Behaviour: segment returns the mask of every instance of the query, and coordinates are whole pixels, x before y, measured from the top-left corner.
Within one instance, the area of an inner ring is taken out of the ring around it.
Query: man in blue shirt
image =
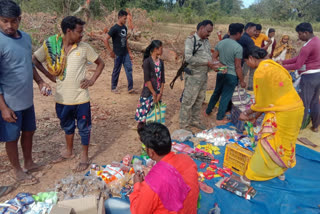
[[[6,142],[6,151],[10,162],[14,170],[15,175],[18,182],[23,185],[31,185],[37,183],[37,179],[25,172],[32,171],[40,166],[32,161],[32,140],[34,132],[36,128],[34,107],[33,104],[33,78],[37,83],[43,95],[48,95],[47,92],[51,90],[50,86],[43,81],[34,68],[32,64],[32,46],[30,36],[24,32],[18,30],[21,19],[21,11],[19,6],[11,0],[0,0],[0,142]],[[21,143],[24,159],[24,168],[20,167],[18,152],[18,147],[17,143],[20,137],[20,132],[22,132],[21,137]]]

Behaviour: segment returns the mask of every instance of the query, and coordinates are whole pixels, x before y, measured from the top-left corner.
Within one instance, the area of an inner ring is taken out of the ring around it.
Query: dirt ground
[[[92,134],[89,155],[93,163],[102,164],[110,163],[114,160],[119,161],[127,154],[139,154],[141,149],[141,145],[135,128],[137,124],[134,118],[136,108],[139,98],[143,83],[143,73],[141,67],[141,63],[142,57],[141,53],[134,52],[133,70],[134,86],[137,94],[127,94],[127,82],[124,70],[121,71],[118,87],[121,93],[117,94],[111,93],[111,77],[113,65],[113,61],[108,57],[104,58],[106,66],[102,74],[95,84],[88,90],[90,91],[92,114]],[[70,175],[75,174],[71,171],[79,161],[79,155],[81,150],[80,137],[76,132],[74,143],[74,153],[77,155],[75,159],[56,164],[51,164],[51,162],[59,157],[60,150],[65,146],[64,132],[60,129],[59,122],[55,113],[55,105],[54,96],[45,97],[41,96],[38,87],[34,83],[34,102],[36,114],[37,126],[37,130],[34,136],[33,147],[33,157],[36,162],[52,166],[51,168],[33,174],[39,178],[40,183],[32,186],[20,186],[14,192],[0,199],[0,201],[4,201],[13,197],[19,192],[26,192],[35,193],[46,191],[53,190],[57,181]],[[179,128],[178,120],[180,105],[179,99],[183,88],[183,82],[177,80],[173,90],[169,89],[169,84],[175,75],[181,62],[165,62],[166,74],[166,82],[163,100],[167,105],[166,124],[169,128],[171,132]],[[158,38],[170,38],[170,35],[177,35],[184,39],[195,27],[195,25],[160,24],[152,28],[158,31]],[[15,183],[7,156],[5,150],[4,143],[0,143],[0,185],[7,185]],[[208,89],[214,89],[216,73],[209,73]],[[202,118],[205,122],[208,128],[214,127],[214,116],[207,118]],[[320,146],[319,138],[319,134],[315,135],[311,133],[303,133],[312,137],[312,141]],[[219,25],[215,28],[225,32],[226,25]],[[216,40],[216,29],[211,37],[214,38],[213,45]],[[94,65],[89,65],[88,70],[94,69]],[[20,149],[20,158],[22,164],[22,154]],[[55,83],[50,84],[55,90]],[[162,33],[166,30],[166,34]]]
[[[118,86],[121,93],[117,94],[111,93],[111,78],[113,63],[109,58],[105,60],[106,66],[102,74],[95,84],[88,90],[90,91],[92,116],[92,131],[89,155],[93,163],[102,164],[110,163],[114,160],[119,161],[127,154],[140,154],[141,146],[137,133],[135,129],[137,124],[134,118],[135,113],[143,83],[143,73],[141,67],[141,53],[135,53],[133,64],[134,89],[136,90],[137,94],[128,94],[127,89],[127,82],[124,70],[122,69]],[[4,201],[13,197],[19,192],[26,192],[37,193],[54,189],[56,182],[61,179],[73,174],[72,170],[79,161],[79,155],[81,150],[80,137],[76,132],[74,143],[74,153],[77,155],[75,159],[56,164],[51,164],[51,162],[59,157],[60,150],[65,146],[64,132],[60,129],[59,120],[56,116],[54,96],[45,97],[41,95],[36,84],[34,84],[34,104],[36,113],[37,129],[34,136],[33,145],[33,157],[36,162],[52,166],[52,168],[33,174],[40,179],[40,183],[32,186],[21,186],[10,194],[0,199],[0,201]],[[178,63],[165,63],[166,71],[166,82],[165,89],[163,97],[163,101],[167,104],[166,123],[171,132],[179,128],[178,119],[180,104],[179,100],[183,87],[183,81],[177,80],[173,91],[169,87],[169,82],[173,79],[180,64]],[[12,172],[5,150],[5,143],[0,143],[0,185],[7,185],[15,183]],[[215,73],[210,74],[211,84],[214,83]],[[23,162],[21,148],[20,152],[21,165]],[[92,64],[87,70],[96,68]],[[55,83],[49,83],[49,84],[55,89]]]

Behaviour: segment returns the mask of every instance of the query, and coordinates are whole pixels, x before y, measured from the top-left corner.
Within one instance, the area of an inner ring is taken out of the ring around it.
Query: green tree
[[[231,14],[233,15],[238,14],[240,13],[242,6],[243,8],[243,4],[242,0],[220,0],[220,9],[222,14],[230,15]]]
[[[138,0],[134,1],[136,7],[144,9],[148,11],[155,10],[160,8],[164,6],[164,2],[161,0]]]
[[[309,21],[315,21],[320,18],[319,10],[320,10],[320,0],[259,0],[253,5],[249,9],[253,12],[257,14],[255,15],[260,17],[267,18],[280,21],[290,20]]]
[[[189,0],[185,2],[185,6],[191,8],[194,14],[198,15],[202,15],[206,13],[206,1],[204,0]]]

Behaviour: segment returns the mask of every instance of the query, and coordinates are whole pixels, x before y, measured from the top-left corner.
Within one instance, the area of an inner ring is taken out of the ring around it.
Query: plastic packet
[[[175,130],[171,135],[171,139],[177,140],[181,142],[182,142],[188,139],[193,137],[193,136],[192,132],[182,129],[178,129],[180,130]]]
[[[112,195],[115,196],[120,196],[120,192],[122,188],[123,185],[121,179],[117,179],[119,180],[115,180],[111,182],[108,184]]]
[[[7,201],[4,204],[0,204],[0,213],[11,214],[20,214],[24,213],[28,210],[28,206],[34,203],[34,199],[32,198],[31,194],[27,193],[18,193],[15,198],[12,199]]]
[[[106,167],[102,170],[102,174],[107,177],[111,176],[115,176],[118,179],[122,178],[124,175],[124,174],[120,167],[113,167],[110,165],[106,165]]]
[[[37,202],[44,202],[50,204],[56,204],[58,199],[57,193],[55,192],[41,192],[36,195],[32,195],[32,196],[36,203]]]
[[[142,142],[141,147],[142,151],[141,152],[142,157],[143,156],[147,156],[146,147]]]
[[[133,167],[135,172],[140,171],[142,171],[142,161],[136,158],[134,158],[133,161]]]
[[[157,163],[151,159],[148,159],[146,162],[146,166],[148,167],[152,167]]]
[[[112,167],[118,167],[119,168],[125,173],[129,172],[130,170],[129,163],[128,165],[124,165],[124,164],[119,162],[113,161],[111,164]],[[130,161],[131,163],[131,160]]]
[[[225,146],[228,142],[231,139],[238,140],[240,136],[240,135],[235,132],[237,131],[225,129],[217,129],[216,128],[212,129],[206,130],[196,134],[196,137],[205,139],[205,141],[211,143],[216,146]]]
[[[133,184],[133,175],[131,175],[127,173],[123,178],[119,179],[113,181],[108,184],[111,192],[113,196],[121,196],[121,191],[123,188],[124,187],[132,186]]]
[[[50,213],[51,210],[53,206],[53,204],[44,202],[36,202],[38,203],[34,203],[30,205],[28,211],[27,211],[23,214],[45,214]]]
[[[128,164],[130,164],[132,159],[132,155],[126,154],[128,155],[124,156],[122,163],[123,165],[128,166],[130,165]]]
[[[194,149],[187,145],[186,144],[173,142],[172,145],[172,151],[177,152],[181,152],[189,154],[194,152]]]
[[[58,194],[58,198],[59,200],[63,200],[81,198],[85,196],[91,195],[94,196],[100,195],[100,193],[107,195],[108,191],[109,191],[105,183],[99,177],[95,176],[70,176],[68,177],[60,180],[56,185],[55,190]]]
[[[250,122],[246,122],[245,125],[245,129],[248,134],[248,136],[253,144],[255,142],[255,138],[253,124]]]

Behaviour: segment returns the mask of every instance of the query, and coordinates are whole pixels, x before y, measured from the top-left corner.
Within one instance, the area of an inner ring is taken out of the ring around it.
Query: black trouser
[[[312,122],[313,127],[316,128],[320,125],[320,105],[319,101],[320,91],[320,73],[316,73],[314,74],[306,74],[301,76],[300,89],[299,95],[303,101],[305,108],[305,110],[303,122],[305,122],[310,111],[310,114]]]
[[[210,114],[215,106],[219,99],[220,97],[220,102],[217,115],[217,120],[221,120],[225,117],[225,113],[230,109],[230,102],[236,86],[237,86],[238,82],[238,77],[233,75],[227,74],[219,74],[221,73],[217,74],[216,84],[214,92],[210,99],[208,106],[206,110],[206,114]]]

